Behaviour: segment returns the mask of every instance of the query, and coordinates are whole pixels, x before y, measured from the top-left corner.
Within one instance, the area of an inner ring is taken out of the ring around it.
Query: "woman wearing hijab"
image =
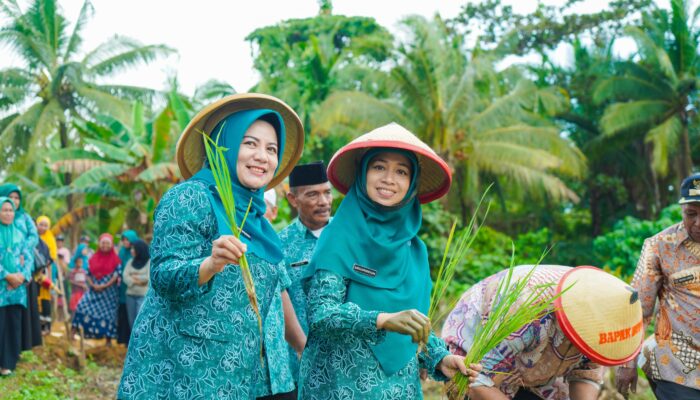
[[[127,263],[123,273],[123,281],[127,287],[126,294],[126,305],[129,327],[133,328],[134,321],[143,303],[148,287],[150,271],[150,256],[148,246],[143,240],[137,239],[131,242],[131,257]]]
[[[131,334],[131,328],[134,321],[129,319],[127,308],[127,284],[125,283],[124,270],[132,255],[132,244],[139,239],[138,233],[133,230],[127,230],[122,233],[121,242],[121,246],[118,254],[121,261],[121,267],[119,273],[120,280],[119,287],[119,301],[117,315],[117,343],[128,345]]]
[[[106,338],[107,345],[111,345],[111,339],[116,337],[116,318],[118,295],[118,288],[116,284],[118,279],[118,269],[120,265],[120,260],[114,249],[113,236],[105,232],[99,238],[99,249],[89,260],[87,282],[89,289],[80,301],[73,318],[73,326],[77,328],[82,327],[86,338]]]
[[[435,379],[446,380],[458,372],[471,375],[461,357],[450,355],[443,341],[431,332],[429,319],[424,315],[428,311],[432,284],[426,246],[417,236],[422,220],[421,204],[437,199],[449,190],[451,177],[448,166],[431,149],[403,127],[393,123],[361,136],[339,150],[328,165],[328,176],[333,185],[346,195],[333,219],[324,230],[304,275],[307,279],[309,336],[301,361],[299,383],[299,397],[305,399],[354,398],[373,399],[422,399],[419,368],[425,368]],[[418,342],[427,344],[419,353]]]
[[[155,211],[153,240],[151,244],[150,288],[135,322],[118,393],[119,399],[186,398],[250,399],[293,391],[294,385],[288,363],[279,361],[288,358],[287,345],[281,337],[304,337],[295,315],[285,316],[282,311],[289,278],[280,262],[283,258],[279,239],[265,217],[264,191],[282,181],[291,171],[301,154],[303,143],[303,129],[297,114],[279,99],[261,94],[246,93],[226,97],[206,107],[194,117],[178,141],[177,159],[181,174],[188,180],[168,190]],[[224,147],[236,206],[236,221],[240,224],[247,209],[251,205],[239,239],[233,236],[204,151],[202,134],[207,134]],[[247,258],[253,278],[264,331],[261,337],[256,316],[248,298],[238,262],[244,252]]]
[[[17,185],[10,183],[0,185],[0,196],[5,196],[13,200],[15,208],[15,214],[14,223],[15,227],[19,232],[20,237],[31,250],[29,258],[25,260],[26,265],[30,268],[30,274],[34,273],[34,249],[39,242],[39,238],[36,227],[32,218],[22,207],[22,193],[20,189]],[[22,309],[22,350],[28,350],[42,344],[42,337],[38,302],[39,286],[34,280],[30,280],[27,285],[26,293],[28,298],[26,307]]]
[[[42,333],[45,335],[50,332],[51,322],[51,290],[57,280],[57,276],[54,267],[54,263],[58,258],[56,239],[50,229],[51,224],[50,220],[47,216],[43,215],[36,219],[37,230],[41,241],[46,245],[50,259],[43,271],[35,276],[39,285],[39,294],[38,298],[40,318],[42,327]]]
[[[14,223],[15,217],[15,205],[12,199],[5,197],[0,197],[0,376],[7,376],[15,369],[22,347],[22,309],[27,307],[27,295],[25,282],[31,279],[30,266],[26,261],[31,259],[31,249]]]

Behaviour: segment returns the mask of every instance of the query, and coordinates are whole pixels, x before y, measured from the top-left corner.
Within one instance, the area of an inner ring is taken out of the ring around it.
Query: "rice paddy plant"
[[[239,238],[251,207],[252,199],[248,206],[246,213],[239,227],[235,219],[235,201],[232,188],[232,183],[229,169],[224,154],[228,149],[219,145],[208,135],[201,131],[210,166],[227,218],[227,223],[231,231],[236,238]],[[245,253],[239,260],[239,264],[247,295],[250,303],[257,317],[259,330],[261,337],[261,358],[262,356],[262,343],[263,331],[262,322],[253,279]],[[221,128],[223,131],[223,124]]]
[[[557,283],[550,283],[528,286],[529,281],[539,264],[546,255],[546,250],[539,260],[524,276],[517,280],[513,279],[515,250],[513,246],[511,264],[505,277],[500,281],[492,307],[487,317],[477,329],[473,342],[465,357],[464,363],[468,367],[472,364],[480,363],[487,353],[494,349],[501,342],[526,325],[553,311],[553,302],[572,286],[566,288],[556,295],[548,295],[552,287],[556,287]],[[461,398],[469,392],[469,379],[465,376],[458,374],[454,379]]]

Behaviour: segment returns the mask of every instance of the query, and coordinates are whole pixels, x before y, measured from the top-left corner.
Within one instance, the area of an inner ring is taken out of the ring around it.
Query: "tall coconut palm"
[[[700,73],[700,59],[697,54],[700,36],[700,29],[696,24],[700,8],[691,13],[688,0],[671,0],[671,12],[659,9],[644,16],[642,27],[628,27],[626,33],[635,40],[637,47],[636,62],[622,62],[618,64],[618,75],[603,82],[595,91],[595,100],[600,103],[610,102],[600,122],[606,135],[626,135],[630,137],[642,137],[653,146],[652,166],[661,177],[667,176],[671,166],[681,177],[690,174],[692,167],[690,148],[689,127],[693,110],[697,108],[698,73]]]
[[[502,74],[494,72],[491,60],[484,56],[468,58],[460,40],[451,35],[441,19],[437,16],[432,22],[420,17],[410,17],[401,22],[411,38],[399,47],[397,64],[388,77],[395,94],[392,98],[380,99],[361,92],[336,92],[327,99],[313,116],[312,133],[355,135],[394,120],[417,134],[445,158],[455,171],[456,199],[465,218],[478,196],[483,178],[496,179],[505,187],[538,195],[545,193],[555,199],[579,200],[577,195],[561,180],[559,176],[580,176],[585,168],[582,154],[572,143],[561,136],[558,129],[541,114],[552,115],[567,106],[567,98],[555,89],[540,90],[523,78],[513,87],[503,82],[518,79],[517,71],[508,71]]]
[[[77,118],[87,118],[98,113],[108,113],[118,118],[128,117],[131,104],[126,100],[146,97],[153,94],[152,90],[130,86],[102,83],[115,74],[172,53],[171,49],[162,45],[142,45],[129,38],[116,36],[80,57],[83,30],[94,10],[88,1],[84,1],[76,23],[71,27],[68,20],[62,15],[57,0],[32,0],[27,10],[22,10],[16,0],[0,1],[0,11],[10,22],[0,29],[0,44],[9,45],[21,58],[24,65],[17,68],[7,68],[0,70],[0,112],[5,115],[0,122],[0,147],[4,153],[0,158],[1,169],[23,158],[31,161],[38,150],[58,147],[67,149],[76,139],[76,133],[70,131],[71,121]],[[73,176],[66,174],[64,183],[69,184]]]

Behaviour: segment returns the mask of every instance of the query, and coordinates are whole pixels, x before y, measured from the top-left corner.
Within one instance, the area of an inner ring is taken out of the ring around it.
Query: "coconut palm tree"
[[[116,36],[80,57],[83,29],[94,11],[89,1],[84,2],[75,24],[71,27],[68,20],[62,15],[57,0],[32,0],[27,10],[22,10],[16,0],[0,1],[0,12],[10,20],[8,24],[0,29],[0,44],[7,45],[20,55],[24,65],[17,68],[7,68],[0,70],[0,112],[5,114],[0,121],[0,147],[4,153],[0,158],[0,169],[21,160],[34,160],[38,150],[50,148],[67,148],[77,140],[77,132],[71,132],[72,121],[78,118],[88,119],[98,113],[107,113],[121,119],[129,116],[130,100],[137,98],[146,99],[155,92],[145,88],[103,83],[105,79],[125,70],[173,53],[168,47],[161,45],[143,45],[129,38]],[[66,174],[65,183],[70,184],[72,178],[71,174]]]
[[[497,180],[503,187],[540,196],[544,193],[556,200],[578,200],[577,196],[562,180],[560,176],[580,177],[585,167],[583,155],[572,143],[561,136],[559,131],[544,115],[553,115],[567,106],[568,99],[555,88],[540,90],[512,69],[500,74],[494,71],[491,59],[484,55],[476,55],[469,60],[459,38],[453,37],[439,16],[431,22],[421,17],[410,17],[401,22],[411,38],[398,47],[398,63],[387,76],[396,96],[389,98],[378,98],[362,92],[336,92],[323,102],[312,118],[312,134],[336,134],[353,136],[392,121],[398,122],[417,134],[446,159],[454,170],[456,179],[453,201],[457,201],[465,218],[477,200],[484,180]],[[518,80],[514,86],[509,83]]]
[[[653,146],[652,164],[655,172],[661,177],[668,175],[671,167],[682,177],[689,175],[692,169],[692,162],[690,150],[689,125],[693,114],[697,107],[698,74],[700,70],[700,60],[698,53],[700,29],[696,24],[700,7],[691,13],[689,2],[685,0],[671,0],[671,12],[659,9],[645,15],[641,27],[627,27],[626,34],[635,40],[638,50],[632,61],[620,62],[617,67],[618,74],[596,87],[594,98],[599,103],[610,102],[601,120],[601,125],[606,135],[625,135],[631,138],[642,137]]]

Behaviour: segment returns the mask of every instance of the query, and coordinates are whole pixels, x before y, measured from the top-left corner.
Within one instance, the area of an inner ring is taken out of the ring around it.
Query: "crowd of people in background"
[[[2,258],[0,268],[0,278],[6,281],[7,285],[0,285],[0,376],[10,375],[16,367],[21,352],[43,344],[43,336],[51,334],[53,318],[71,321],[71,332],[64,332],[72,338],[105,339],[108,347],[114,338],[124,345],[128,343],[132,325],[148,286],[150,257],[147,243],[140,239],[135,231],[127,230],[122,233],[118,254],[112,234],[106,233],[99,236],[96,250],[91,247],[91,239],[83,234],[74,249],[69,249],[62,234],[54,235],[49,217],[41,216],[34,220],[23,207],[21,190],[16,184],[6,183],[0,186],[0,200],[2,204],[0,234],[0,251]]]

